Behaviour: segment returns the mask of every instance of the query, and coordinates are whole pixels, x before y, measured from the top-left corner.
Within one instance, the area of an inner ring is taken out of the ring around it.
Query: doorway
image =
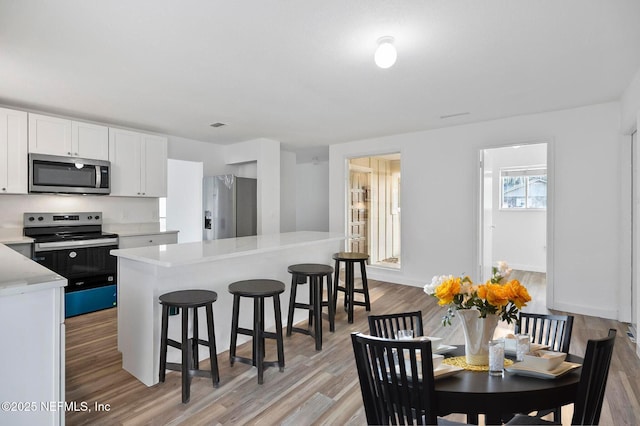
[[[545,283],[543,288],[538,288],[536,292],[537,304],[546,307],[547,241],[547,190],[548,186],[547,161],[547,143],[531,143],[484,149],[480,153],[480,216],[479,257],[482,280],[487,281],[491,275],[491,267],[496,265],[498,261],[506,261],[519,277],[534,276],[536,281]]]
[[[401,244],[400,235],[401,223],[400,212],[401,160],[400,153],[385,155],[353,158],[348,161],[349,171],[349,179],[347,197],[347,250],[354,252],[366,253],[370,256],[369,264],[376,266],[394,269],[399,269],[401,265]]]

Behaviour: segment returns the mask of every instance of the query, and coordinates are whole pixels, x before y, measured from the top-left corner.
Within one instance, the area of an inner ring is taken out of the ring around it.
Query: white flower
[[[424,292],[429,295],[434,295],[435,293],[436,288],[445,281],[454,277],[451,275],[442,275],[440,276],[434,276],[430,284],[426,284],[424,287]]]

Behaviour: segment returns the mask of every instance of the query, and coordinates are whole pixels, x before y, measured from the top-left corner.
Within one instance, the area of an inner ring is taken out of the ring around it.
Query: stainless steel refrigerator
[[[245,178],[230,175],[212,176],[204,177],[203,186],[204,221],[203,240],[208,240],[257,235],[257,179]]]

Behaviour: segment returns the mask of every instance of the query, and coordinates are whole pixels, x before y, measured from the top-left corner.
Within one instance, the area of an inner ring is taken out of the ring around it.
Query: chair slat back
[[[410,329],[414,331],[414,336],[423,336],[423,332],[422,311],[416,311],[414,312],[409,312],[380,315],[370,315],[368,318],[370,333],[370,335],[390,339],[395,339],[396,330],[405,329]]]
[[[597,340],[588,340],[576,399],[572,421],[572,425],[597,425],[600,417],[609,370],[612,357],[616,334],[616,329],[609,329],[608,337]]]
[[[520,312],[519,320],[516,324],[515,329],[515,333],[525,333],[532,336],[532,342],[540,344],[549,345],[551,350],[568,353],[570,344],[574,317],[569,315],[554,315],[540,314]]]
[[[431,341],[392,340],[365,335],[358,333],[352,333],[351,337],[365,411],[368,424],[391,424],[395,425],[416,424],[437,424],[431,345]]]

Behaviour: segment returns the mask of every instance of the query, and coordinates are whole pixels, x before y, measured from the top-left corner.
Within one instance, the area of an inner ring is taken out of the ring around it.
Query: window
[[[501,209],[525,210],[526,209],[546,209],[547,203],[547,175],[546,168],[542,166],[529,166],[531,167],[503,169],[500,170],[501,186]]]

